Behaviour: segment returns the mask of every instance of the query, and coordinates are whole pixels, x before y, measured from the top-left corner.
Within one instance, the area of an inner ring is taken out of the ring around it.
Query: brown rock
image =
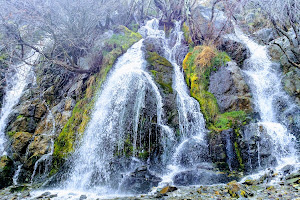
[[[31,134],[27,132],[19,132],[15,133],[13,137],[12,146],[15,152],[18,153],[25,153],[26,147],[27,146],[29,142],[32,137],[32,134]]]
[[[34,117],[38,118],[42,118],[46,112],[47,111],[47,107],[42,103],[37,105],[36,106],[35,113]]]
[[[169,192],[172,192],[177,190],[177,188],[172,186],[167,186],[163,188],[160,192],[160,194],[165,194]]]

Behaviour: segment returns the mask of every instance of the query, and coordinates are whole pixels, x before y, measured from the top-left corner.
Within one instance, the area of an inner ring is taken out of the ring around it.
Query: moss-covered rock
[[[163,57],[164,49],[162,45],[162,41],[159,39],[151,38],[147,38],[144,42],[145,52],[145,56],[148,63],[147,69],[151,74],[154,80],[157,84],[160,90],[160,92],[163,98],[163,108],[166,113],[167,120],[168,124],[176,130],[178,129],[178,114],[176,104],[175,106],[176,100],[176,95],[174,92],[172,87],[173,83],[173,73],[174,73],[172,64],[168,60]]]
[[[12,181],[13,173],[13,161],[7,156],[2,156],[0,162],[0,189],[1,189],[12,184],[13,180]]]
[[[211,158],[220,170],[229,170],[229,168],[236,170],[244,170],[244,160],[241,148],[244,148],[242,142],[242,136],[235,134],[236,130],[239,131],[242,126],[250,122],[248,116],[251,111],[251,100],[249,90],[243,79],[239,70],[236,64],[230,61],[229,57],[225,52],[221,52],[210,46],[197,46],[187,54],[184,60],[183,65],[186,81],[190,89],[191,96],[198,100],[203,114],[206,121],[207,128],[210,130],[209,139],[209,146]],[[233,164],[230,163],[233,157],[238,161]],[[229,153],[229,146],[232,146]]]

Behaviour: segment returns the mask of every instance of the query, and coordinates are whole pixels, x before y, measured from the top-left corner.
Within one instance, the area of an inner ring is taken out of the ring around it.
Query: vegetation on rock
[[[224,113],[220,113],[216,98],[215,99],[214,95],[208,91],[210,73],[217,70],[231,60],[229,56],[225,52],[221,52],[217,51],[214,47],[210,46],[196,46],[193,50],[188,53],[185,58],[183,63],[183,67],[185,74],[187,83],[190,88],[191,96],[198,100],[203,114],[206,120],[207,126],[210,130],[220,131],[228,129],[232,127],[236,123],[245,121],[247,114],[243,111],[235,111]]]

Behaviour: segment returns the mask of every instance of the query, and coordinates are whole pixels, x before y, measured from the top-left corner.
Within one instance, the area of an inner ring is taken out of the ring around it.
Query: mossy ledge
[[[79,141],[82,136],[87,125],[90,119],[91,111],[94,105],[96,98],[96,93],[100,88],[102,84],[106,79],[108,73],[112,67],[118,57],[120,56],[135,43],[143,37],[138,33],[133,32],[124,26],[119,26],[117,30],[117,34],[114,34],[110,39],[105,42],[105,48],[103,51],[103,59],[102,66],[100,72],[89,77],[87,84],[87,87],[85,91],[85,96],[80,100],[76,104],[72,112],[72,116],[68,120],[63,129],[55,141],[54,147],[53,160],[53,168],[50,174],[51,176],[58,171],[69,155],[73,152],[77,142]]]

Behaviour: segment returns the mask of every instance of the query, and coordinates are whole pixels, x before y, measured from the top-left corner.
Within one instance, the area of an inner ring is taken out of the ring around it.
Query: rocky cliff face
[[[28,87],[21,98],[20,102],[14,109],[10,116],[6,132],[10,142],[9,154],[8,157],[2,157],[4,166],[6,171],[1,172],[1,181],[7,180],[7,185],[12,184],[13,175],[18,166],[22,165],[18,182],[21,183],[35,181],[45,181],[48,175],[55,174],[73,150],[87,124],[93,103],[93,99],[97,90],[105,79],[106,75],[116,59],[134,43],[142,37],[139,34],[135,33],[124,27],[120,27],[111,38],[104,37],[102,49],[107,52],[99,68],[99,72],[93,75],[85,74],[76,74],[63,69],[54,65],[43,63],[35,69],[36,83]]]
[[[6,132],[10,142],[9,155],[1,157],[0,168],[0,180],[1,186],[5,187],[12,184],[12,177],[18,166],[22,166],[17,182],[26,183],[33,181],[39,181],[43,182],[50,176],[54,176],[58,173],[63,173],[66,167],[64,164],[77,146],[88,123],[97,93],[116,59],[129,48],[132,44],[141,39],[140,35],[129,30],[125,27],[119,27],[113,36],[103,41],[104,57],[98,72],[94,74],[75,74],[49,64],[44,64],[35,69],[37,83],[27,87],[19,103],[14,109],[10,117]],[[229,181],[227,175],[208,174],[207,170],[215,167],[224,172],[234,173],[235,171],[248,173],[260,166],[267,167],[276,161],[270,150],[271,144],[265,131],[257,122],[259,117],[254,113],[252,95],[241,71],[243,62],[248,54],[247,50],[241,43],[227,41],[221,46],[227,53],[218,51],[210,46],[197,46],[193,48],[186,54],[184,60],[185,49],[177,54],[177,61],[182,64],[186,82],[190,90],[190,94],[198,101],[206,121],[206,127],[209,131],[207,139],[209,146],[209,152],[201,157],[213,162],[213,167],[202,166],[201,171],[188,171],[175,178],[175,183],[186,185],[198,182],[208,175],[214,177],[216,181],[206,180],[208,184]],[[161,39],[147,38],[144,42],[143,50],[147,63],[146,69],[150,72],[163,98],[163,108],[167,125],[173,129],[175,133],[179,133],[178,112],[176,106],[176,95],[172,89],[173,79],[173,65],[163,57],[164,52]],[[150,158],[153,166],[161,159],[162,151],[160,133],[156,124],[155,101],[151,92],[147,91],[146,97],[147,109],[142,109],[138,129],[139,135],[137,152],[133,152],[133,142],[132,132],[128,131],[128,136],[124,144],[124,155],[119,155],[116,151],[116,157],[128,157],[136,153],[136,157],[145,162]],[[136,169],[123,184],[121,189],[128,190],[127,183],[133,185],[129,190],[148,192],[152,185],[156,185],[161,179],[152,174],[146,167]],[[288,93],[299,103],[299,69],[282,64],[285,72],[283,82]],[[191,143],[186,152],[185,161],[193,162],[191,153],[193,148],[202,148]],[[290,127],[297,130],[300,118],[294,115]],[[257,33],[258,37],[265,37],[263,33]],[[133,125],[128,122],[128,127]],[[273,39],[268,37],[268,41]]]

